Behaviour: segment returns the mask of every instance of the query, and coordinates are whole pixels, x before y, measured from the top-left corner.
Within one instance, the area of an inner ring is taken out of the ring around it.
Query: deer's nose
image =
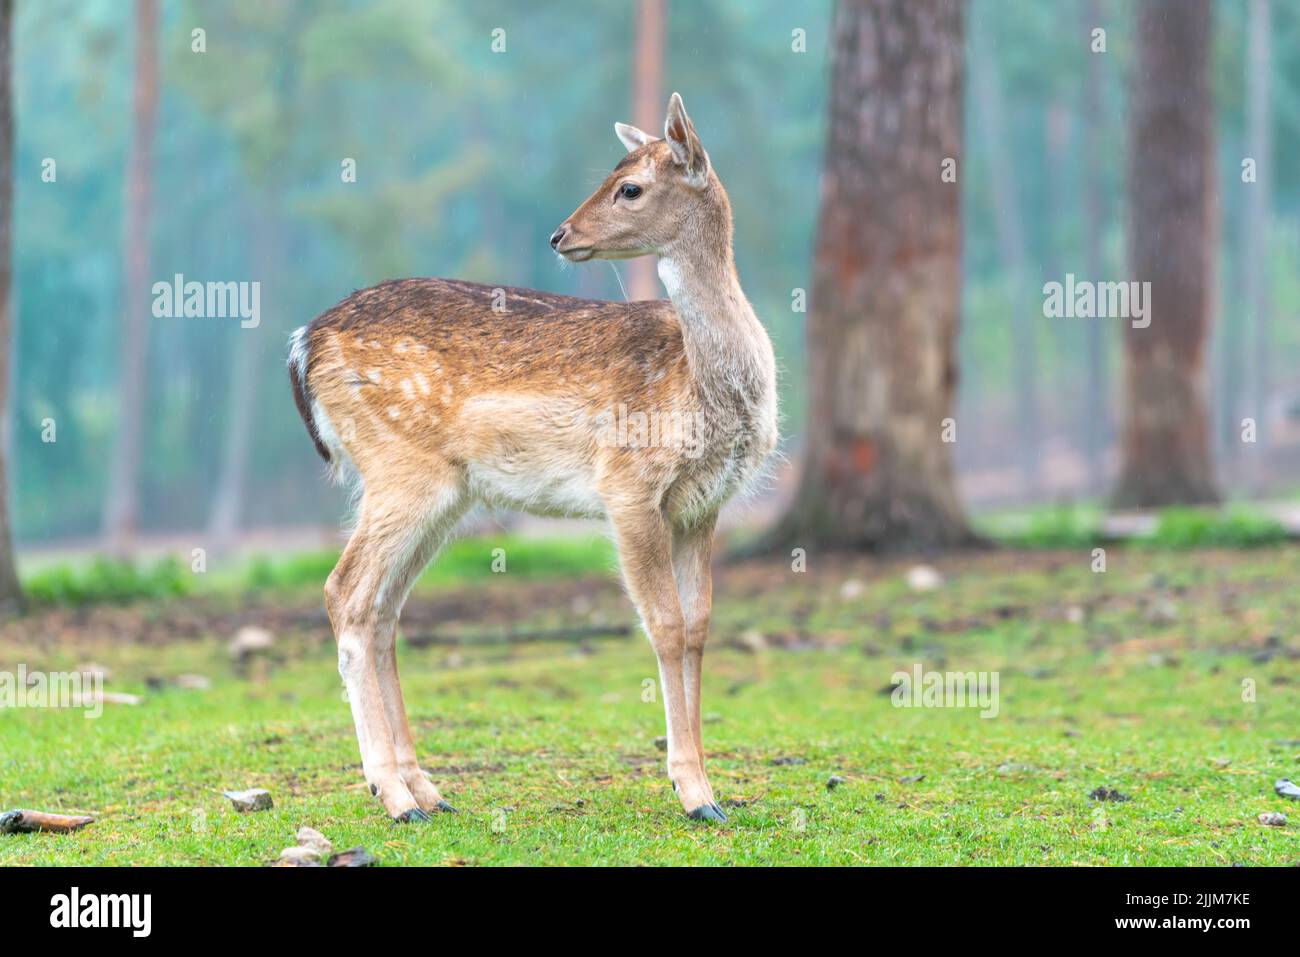
[[[557,250],[560,243],[566,234],[566,227],[562,225],[552,233],[549,241],[551,248]]]

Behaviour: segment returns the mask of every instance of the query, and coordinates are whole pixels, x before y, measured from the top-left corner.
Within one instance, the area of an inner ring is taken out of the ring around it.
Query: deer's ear
[[[635,126],[616,122],[614,127],[617,136],[629,152],[633,151],[656,139]]]
[[[704,185],[709,169],[709,160],[693,125],[684,108],[683,101],[678,93],[674,92],[670,99],[665,124],[665,138],[677,163],[683,167],[688,181],[693,185]]]

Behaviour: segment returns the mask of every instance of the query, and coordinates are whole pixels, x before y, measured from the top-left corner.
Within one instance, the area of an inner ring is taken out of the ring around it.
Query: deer
[[[778,443],[776,367],[772,343],[741,288],[733,256],[733,226],[730,202],[677,92],[668,104],[662,139],[623,122],[614,127],[627,152],[603,183],[549,237],[553,251],[568,262],[654,256],[668,300],[613,302],[438,278],[395,279],[353,293],[290,336],[288,364],[295,402],[312,441],[336,480],[351,477],[358,491],[353,531],[323,589],[369,790],[397,823],[428,821],[435,812],[455,812],[417,760],[397,671],[395,651],[399,615],[414,582],[473,504],[540,515],[604,518],[612,531],[622,579],[656,657],[667,731],[667,773],[684,811],[694,821],[726,822],[706,775],[701,730],[702,661],[710,625],[714,533],[721,505],[759,480]],[[610,428],[613,408],[625,417],[660,413],[693,424],[691,441],[646,440],[644,429]]]

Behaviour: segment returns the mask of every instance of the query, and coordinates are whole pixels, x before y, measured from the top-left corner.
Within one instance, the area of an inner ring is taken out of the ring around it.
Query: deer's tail
[[[310,346],[309,339],[309,326],[303,326],[294,331],[290,337],[287,363],[296,407],[305,425],[317,451],[324,461],[335,466],[330,450],[322,439],[315,418],[313,399],[308,382],[308,373]]]

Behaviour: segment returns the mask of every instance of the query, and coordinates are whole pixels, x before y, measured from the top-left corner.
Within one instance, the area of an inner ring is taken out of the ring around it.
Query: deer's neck
[[[730,253],[721,256],[683,255],[671,251],[658,259],[658,272],[679,317],[689,366],[705,400],[720,403],[738,396],[750,404],[775,404],[775,360],[770,340],[742,290]]]

